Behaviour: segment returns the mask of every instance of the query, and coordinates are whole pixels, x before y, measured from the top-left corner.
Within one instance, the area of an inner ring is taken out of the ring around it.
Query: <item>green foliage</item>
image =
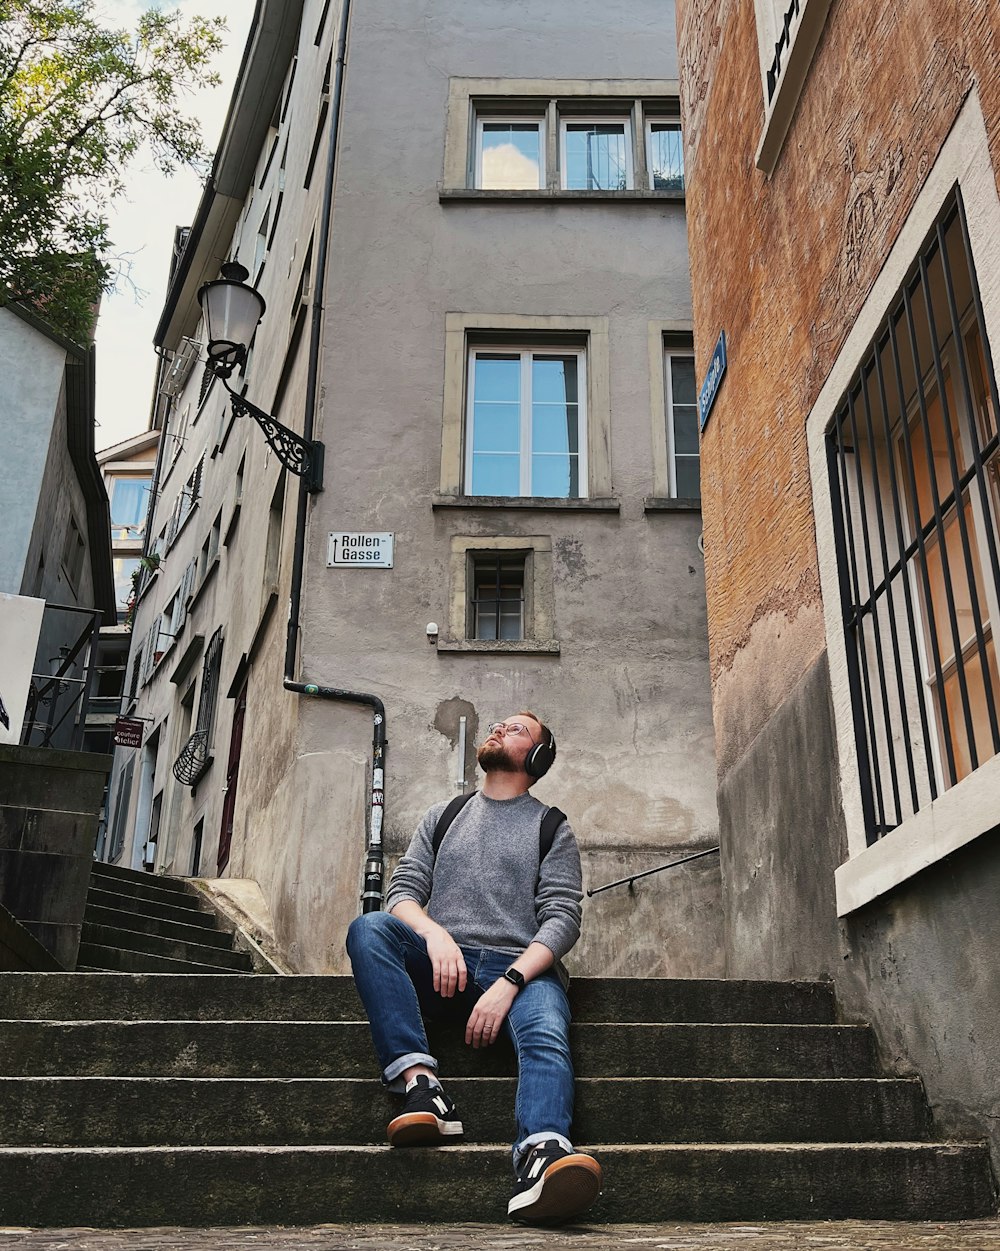
[[[96,20],[94,0],[0,0],[0,305],[15,299],[27,304],[69,338],[85,343],[91,339],[97,301],[115,282],[107,213],[110,203],[125,190],[130,163],[147,143],[156,166],[167,175],[182,163],[204,171],[208,160],[197,122],[182,113],[177,102],[198,87],[219,82],[208,65],[221,46],[221,23],[153,9],[142,14],[134,31],[109,29]]]

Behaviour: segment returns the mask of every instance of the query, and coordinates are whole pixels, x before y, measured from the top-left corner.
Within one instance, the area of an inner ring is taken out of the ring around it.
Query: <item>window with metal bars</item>
[[[955,188],[841,401],[826,439],[851,694],[867,840],[870,845],[1000,752],[1000,692],[994,631],[1000,618],[998,392],[961,195]]]
[[[470,552],[469,557],[471,569],[468,584],[470,589],[467,636],[471,639],[515,641],[525,639],[525,574],[527,553],[497,552]]]

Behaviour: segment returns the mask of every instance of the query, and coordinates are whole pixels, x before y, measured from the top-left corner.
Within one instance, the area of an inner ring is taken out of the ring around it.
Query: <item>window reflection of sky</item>
[[[481,187],[485,189],[538,189],[540,185],[540,134],[539,125],[497,122],[484,122],[482,128],[482,156]]]

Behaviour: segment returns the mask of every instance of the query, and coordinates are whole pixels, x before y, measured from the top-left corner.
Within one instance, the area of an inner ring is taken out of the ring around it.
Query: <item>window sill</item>
[[[996,756],[884,837],[840,866],[835,872],[837,916],[848,915],[1000,826],[1000,756]]]
[[[656,512],[701,512],[701,498],[660,497],[650,496],[644,498],[643,504],[645,513]]]
[[[466,653],[560,655],[560,643],[556,640],[439,640],[436,646],[438,652],[457,654]]]
[[[804,0],[802,11],[791,47],[788,51],[774,94],[767,109],[764,124],[755,158],[756,167],[769,177],[774,171],[795,112],[832,0]]]
[[[432,508],[553,510],[560,511],[586,511],[612,513],[620,513],[620,501],[615,498],[600,498],[568,499],[557,497],[501,497],[454,495],[435,493],[432,497]]]
[[[609,202],[658,204],[671,203],[685,204],[685,192],[639,189],[599,191],[567,189],[492,190],[473,188],[440,188],[438,194],[440,203],[483,201],[488,202],[545,202],[560,201],[584,203],[605,203]]]

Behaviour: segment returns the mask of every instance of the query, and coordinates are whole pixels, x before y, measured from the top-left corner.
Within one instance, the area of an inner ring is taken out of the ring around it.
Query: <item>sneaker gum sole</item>
[[[508,1209],[508,1217],[521,1222],[541,1223],[565,1221],[589,1208],[599,1196],[603,1179],[600,1164],[590,1156],[575,1154],[559,1160],[547,1168],[535,1186],[512,1199]]]
[[[406,1113],[391,1121],[387,1128],[387,1138],[393,1147],[432,1145],[438,1144],[449,1139],[461,1137],[465,1129],[460,1121],[445,1121],[428,1112]]]

